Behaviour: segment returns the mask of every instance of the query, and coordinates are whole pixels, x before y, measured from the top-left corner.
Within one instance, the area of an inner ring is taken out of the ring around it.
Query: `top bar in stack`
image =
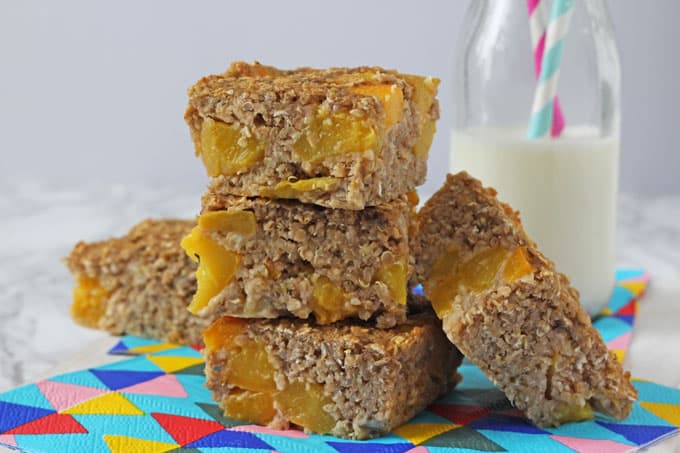
[[[436,93],[439,81],[433,78],[401,74],[375,67],[319,70],[307,68],[281,70],[255,63],[235,62],[225,74],[204,77],[189,89],[189,105],[185,115],[196,149],[212,179],[210,190],[215,195],[227,194],[276,198],[290,198],[331,208],[356,209],[378,205],[397,199],[424,182],[427,156],[439,114]]]

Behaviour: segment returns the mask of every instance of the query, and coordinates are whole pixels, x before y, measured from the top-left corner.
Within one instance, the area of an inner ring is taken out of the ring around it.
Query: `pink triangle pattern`
[[[643,276],[630,278],[622,281],[622,283],[629,282],[636,282],[643,283],[647,284],[649,282],[650,278],[650,274],[646,271]]]
[[[119,392],[123,392],[136,394],[155,395],[178,398],[185,398],[188,396],[184,388],[175,375],[167,374],[158,377],[148,381],[143,382],[118,390]]]
[[[407,451],[406,453],[428,453],[429,451],[426,447],[422,446],[417,446]]]
[[[99,389],[72,384],[65,383],[46,380],[42,380],[36,384],[45,397],[55,409],[60,412],[88,400],[108,392],[108,390]]]
[[[276,430],[262,426],[256,425],[239,425],[228,429],[231,431],[239,431],[253,433],[266,434],[285,437],[292,438],[298,438],[302,439],[310,437],[302,431],[294,430]]]
[[[608,440],[602,440],[579,438],[552,435],[551,438],[556,441],[574,450],[579,453],[587,453],[591,452],[606,453],[625,453],[635,451],[639,448],[636,446],[628,445]]]
[[[8,445],[9,446],[16,447],[17,445],[16,440],[14,435],[0,435],[0,444]]]
[[[630,331],[612,340],[607,344],[607,348],[613,350],[626,350],[632,338],[632,332]]]

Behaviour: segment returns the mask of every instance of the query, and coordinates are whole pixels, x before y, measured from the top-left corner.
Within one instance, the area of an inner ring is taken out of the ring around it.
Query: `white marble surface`
[[[17,385],[31,380],[106,335],[100,332],[79,327],[69,319],[69,310],[73,280],[61,261],[79,239],[91,241],[124,234],[133,224],[146,217],[192,217],[198,212],[201,192],[185,193],[173,188],[149,190],[120,186],[90,188],[86,191],[65,190],[27,182],[17,185],[0,182],[0,389]]]
[[[0,389],[8,388],[35,379],[92,345],[106,341],[103,333],[82,328],[72,323],[68,313],[73,283],[69,274],[60,261],[78,240],[94,240],[122,234],[135,223],[145,217],[192,217],[198,210],[200,188],[194,193],[182,193],[178,188],[146,189],[119,186],[90,188],[86,191],[59,189],[29,182],[14,184],[0,182]],[[636,376],[680,388],[680,196],[651,199],[628,195],[620,197],[618,241],[618,261],[620,265],[645,267],[652,273],[652,284],[641,306],[627,365]]]

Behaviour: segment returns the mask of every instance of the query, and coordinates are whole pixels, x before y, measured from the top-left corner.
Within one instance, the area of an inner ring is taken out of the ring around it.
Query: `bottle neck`
[[[539,52],[538,48],[542,39],[545,46],[553,2],[549,0],[533,1],[501,0],[474,0],[469,8],[455,72],[455,92],[454,107],[456,128],[527,128],[536,94],[540,66],[549,51],[545,47]],[[561,62],[558,66],[555,91],[567,128],[585,128],[596,131],[597,136],[619,136],[620,86],[620,70],[617,50],[606,0],[580,0],[574,2],[569,27],[565,29],[561,43]]]

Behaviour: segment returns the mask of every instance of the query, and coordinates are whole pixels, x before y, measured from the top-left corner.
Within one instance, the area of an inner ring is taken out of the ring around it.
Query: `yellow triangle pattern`
[[[636,297],[640,296],[644,290],[646,286],[646,282],[634,281],[625,281],[620,283],[620,285],[632,292]]]
[[[179,370],[205,362],[203,358],[190,357],[157,356],[149,356],[146,358],[167,373],[173,373]]]
[[[107,414],[112,415],[144,415],[144,412],[138,408],[122,395],[116,392],[111,392],[86,401],[61,412],[65,414],[78,414],[101,415]]]
[[[181,445],[168,443],[116,435],[104,435],[103,438],[112,453],[146,452],[149,453],[163,453],[177,448]]]
[[[168,343],[160,343],[162,344],[157,344],[135,347],[128,350],[129,353],[140,354],[148,354],[162,351],[178,347],[176,345]]]
[[[663,419],[669,423],[677,427],[680,427],[680,405],[674,404],[660,403],[644,402],[640,402],[641,406],[658,417]]]
[[[431,438],[461,426],[456,424],[432,423],[413,423],[400,426],[392,431],[396,434],[406,439],[416,445],[420,444]]]
[[[622,350],[616,349],[618,350],[612,350],[612,351],[615,355],[619,363],[623,363],[625,355],[626,350]]]
[[[608,306],[601,311],[602,316],[603,315],[611,315],[612,313],[611,309]]]

